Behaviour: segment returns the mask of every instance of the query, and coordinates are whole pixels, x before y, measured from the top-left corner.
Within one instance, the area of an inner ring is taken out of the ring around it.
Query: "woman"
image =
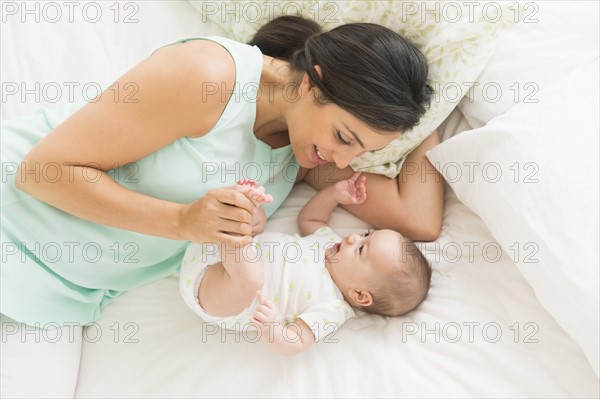
[[[348,176],[350,160],[366,152],[378,150],[417,124],[430,100],[431,89],[427,84],[427,65],[422,54],[394,32],[373,24],[350,24],[322,34],[317,24],[300,18],[284,17],[263,26],[252,41],[253,47],[221,38],[183,41],[157,50],[118,80],[119,87],[133,84],[138,90],[130,101],[117,101],[109,94],[73,113],[53,113],[8,121],[2,128],[2,162],[19,162],[19,169],[2,187],[2,225],[3,245],[1,307],[4,322],[9,318],[38,327],[82,325],[99,319],[101,310],[119,294],[176,272],[188,241],[246,244],[250,238],[255,207],[243,194],[225,188],[241,177],[256,178],[276,199],[266,210],[268,217],[280,206],[295,182],[304,179],[316,188]],[[351,212],[380,228],[391,227],[415,240],[435,239],[441,227],[442,179],[402,173],[398,181],[369,175],[369,192],[379,192],[363,205],[348,207]],[[425,165],[424,152],[440,140],[435,133],[410,155],[408,162]],[[334,175],[316,173],[333,162],[340,170]],[[24,360],[16,346],[6,345],[13,357]],[[28,364],[39,364],[41,347]]]
[[[281,17],[262,27],[256,34],[250,44],[257,45],[263,53],[285,60],[291,59],[294,68],[310,75],[322,97],[348,111],[377,132],[387,135],[409,130],[418,123],[418,119],[424,112],[423,106],[428,105],[432,89],[425,83],[427,68],[423,55],[411,46],[404,47],[405,42],[392,32],[370,24],[357,26],[341,35],[328,34],[307,43],[312,63],[327,68],[328,76],[333,76],[332,80],[320,80],[302,58],[303,52],[293,54],[302,46],[294,45],[298,38],[321,34],[318,24],[305,20],[297,24],[295,17]],[[351,213],[376,227],[396,230],[413,241],[433,241],[440,234],[443,210],[443,180],[425,156],[425,152],[439,144],[439,136],[436,130],[406,157],[405,164],[411,168],[403,168],[397,179],[392,179],[379,175],[368,175],[368,190],[379,194],[370,196],[364,204],[343,206]],[[348,178],[355,172],[348,166],[349,158],[363,154],[365,149],[357,153],[347,152],[339,143],[330,143],[331,156],[326,158],[330,163],[302,166],[297,179],[305,181],[318,190],[337,181]],[[402,105],[381,106],[386,102],[386,97],[397,99]],[[375,36],[386,36],[387,40],[374,47]],[[346,82],[360,82],[360,88]],[[332,51],[343,45],[345,50]],[[374,36],[368,39],[367,30]],[[358,54],[363,57],[355,59]]]

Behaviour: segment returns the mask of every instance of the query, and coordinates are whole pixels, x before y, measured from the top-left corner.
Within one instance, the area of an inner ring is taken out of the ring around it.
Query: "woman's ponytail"
[[[315,22],[302,17],[292,16],[282,16],[271,21],[261,27],[256,33],[248,44],[257,46],[263,54],[276,58],[288,61],[296,50],[303,50],[307,40],[314,35],[322,32],[321,27]]]

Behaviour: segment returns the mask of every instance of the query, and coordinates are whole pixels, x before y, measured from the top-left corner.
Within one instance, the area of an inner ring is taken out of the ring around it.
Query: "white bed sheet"
[[[209,334],[203,324],[184,304],[179,295],[178,276],[173,276],[123,295],[107,308],[100,323],[86,330],[76,397],[201,397],[218,396],[241,397],[311,396],[394,397],[599,397],[598,380],[581,351],[538,302],[532,290],[505,253],[495,262],[497,245],[480,219],[456,199],[447,187],[443,231],[438,241],[423,247],[434,269],[430,295],[418,310],[405,317],[392,319],[363,315],[349,322],[333,337],[337,342],[321,342],[294,358],[284,358],[271,353],[260,343],[250,343],[251,335]],[[122,24],[105,18],[98,23],[23,23],[13,18],[2,24],[2,82],[35,83],[95,82],[105,87],[152,49],[182,37],[220,33],[219,27],[202,24],[201,17],[184,1],[138,2],[138,24]],[[296,214],[314,191],[304,184],[298,186],[266,227],[271,231],[296,232]],[[30,95],[25,102],[13,95],[2,100],[2,119],[32,112],[41,105],[54,105],[42,97],[38,103]],[[330,224],[342,234],[369,227],[341,209],[336,209]],[[458,111],[444,125],[444,138],[469,127]],[[434,331],[437,322],[440,332],[424,334],[425,329]],[[64,95],[58,104],[68,102]],[[497,330],[502,335],[494,342]],[[481,252],[485,245],[487,259]],[[75,98],[83,94],[75,90]]]
[[[94,343],[84,343],[77,397],[123,396],[128,397],[290,397],[598,397],[598,380],[581,351],[537,301],[532,290],[505,253],[495,262],[497,244],[479,218],[462,204],[447,186],[443,232],[436,242],[421,246],[433,267],[432,287],[428,298],[418,310],[407,316],[393,319],[363,314],[342,327],[331,343],[322,342],[292,359],[273,354],[260,343],[252,343],[254,335],[216,332],[201,322],[183,303],[178,294],[178,277],[174,276],[123,295],[104,311],[103,319],[89,332],[92,341],[100,330],[103,335]],[[267,231],[297,232],[296,214],[315,190],[301,183],[268,223]],[[338,207],[331,220],[331,225],[343,234],[364,229],[369,226]],[[461,113],[455,112],[445,125],[445,136],[468,127]],[[136,342],[124,343],[127,332]],[[502,333],[496,343],[496,331]],[[115,341],[115,330],[121,335]],[[487,245],[485,256],[481,249]]]

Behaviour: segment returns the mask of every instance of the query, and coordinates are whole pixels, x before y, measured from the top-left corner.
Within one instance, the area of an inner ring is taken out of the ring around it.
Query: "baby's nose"
[[[347,242],[350,244],[353,244],[359,237],[360,236],[354,233],[350,233],[347,238]]]

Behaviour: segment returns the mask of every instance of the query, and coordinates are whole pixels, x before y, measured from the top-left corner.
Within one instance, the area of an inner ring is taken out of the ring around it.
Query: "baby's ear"
[[[366,307],[372,305],[373,299],[371,294],[368,290],[354,289],[350,288],[348,291],[348,295],[357,306],[362,307]]]

